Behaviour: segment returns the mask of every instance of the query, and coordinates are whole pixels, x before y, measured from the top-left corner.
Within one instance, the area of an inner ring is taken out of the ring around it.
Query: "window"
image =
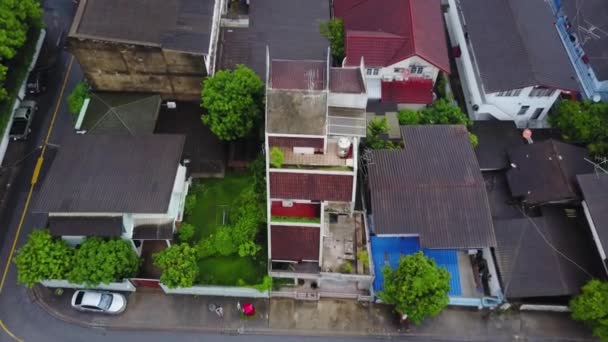
[[[379,71],[379,69],[377,68],[369,68],[366,70],[366,74],[369,75],[378,75]]]
[[[378,75],[379,73],[379,69],[378,68],[374,68],[373,71],[373,75]]]
[[[418,65],[410,65],[409,70],[411,74],[421,74],[423,72],[424,68],[424,66]]]
[[[531,107],[529,106],[521,106],[521,107],[518,113],[516,114],[519,115],[525,115],[528,110]]]
[[[532,90],[529,95],[531,97],[548,97],[554,94],[555,90],[555,89],[548,88],[542,87],[537,87],[533,89]]]
[[[406,68],[394,68],[394,73],[398,73],[400,74],[404,73],[405,69]]]
[[[502,91],[497,93],[497,96],[519,96],[521,92],[521,89],[513,89],[515,90]]]
[[[531,117],[532,120],[537,120],[540,116],[544,110],[544,108],[536,108],[534,112]]]

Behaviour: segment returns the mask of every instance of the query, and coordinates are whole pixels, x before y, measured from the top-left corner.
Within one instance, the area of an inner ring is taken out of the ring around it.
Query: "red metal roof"
[[[273,60],[271,63],[271,87],[275,89],[288,89],[311,90],[322,90],[326,88],[327,74],[327,61],[297,60]]]
[[[440,4],[440,0],[381,0],[334,0],[334,10],[335,16],[344,20],[346,33],[345,52],[347,57],[346,64],[350,66],[359,65],[362,56],[367,66],[385,67],[391,65],[415,55],[421,57],[445,72],[450,72],[450,66],[447,49],[447,43]]]
[[[306,260],[319,260],[320,236],[320,227],[278,226],[273,225],[271,228],[271,260],[299,261]]]
[[[352,200],[353,182],[353,175],[347,175],[317,174],[276,172],[270,172],[270,197],[280,199],[293,199],[308,200],[331,201],[345,201],[349,202]]]
[[[424,104],[430,104],[433,100],[433,82],[431,79],[415,78],[411,78],[406,81],[394,81],[388,82],[382,81],[381,85],[382,97],[382,101],[397,103]]]

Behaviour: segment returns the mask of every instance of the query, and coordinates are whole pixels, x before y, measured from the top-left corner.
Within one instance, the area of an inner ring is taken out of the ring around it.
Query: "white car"
[[[125,297],[121,294],[116,293],[82,290],[77,290],[72,297],[71,306],[80,311],[113,314],[120,314],[125,310],[127,302]]]

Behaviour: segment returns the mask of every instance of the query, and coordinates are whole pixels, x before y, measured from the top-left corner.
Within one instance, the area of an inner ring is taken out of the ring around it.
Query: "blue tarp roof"
[[[441,267],[445,267],[450,274],[450,290],[448,294],[451,296],[461,296],[461,289],[458,265],[457,250],[435,249],[421,249],[417,237],[382,237],[372,236],[371,241],[372,257],[375,270],[374,291],[378,292],[383,290],[384,279],[381,271],[387,263],[392,268],[396,268],[401,256],[415,253],[422,250],[423,254],[432,259]]]

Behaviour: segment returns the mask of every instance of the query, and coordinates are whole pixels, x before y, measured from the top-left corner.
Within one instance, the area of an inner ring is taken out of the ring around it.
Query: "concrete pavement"
[[[255,317],[247,318],[238,314],[236,298],[177,295],[167,295],[158,290],[141,289],[128,295],[128,308],[121,316],[112,316],[77,312],[70,307],[69,303],[73,290],[67,290],[61,295],[55,295],[52,289],[37,286],[30,292],[35,301],[52,316],[70,323],[85,327],[145,331],[184,331],[231,334],[293,335],[304,336],[341,336],[379,338],[390,338],[397,337],[417,339],[481,341],[540,340],[559,340],[580,341],[593,340],[587,328],[571,320],[565,313],[518,312],[514,311],[489,313],[484,311],[447,308],[438,317],[425,321],[421,326],[413,326],[407,331],[402,330],[389,306],[345,300],[296,301],[291,299],[240,299],[240,303],[253,300],[257,312]],[[224,307],[224,317],[220,318],[208,309],[210,303]]]

